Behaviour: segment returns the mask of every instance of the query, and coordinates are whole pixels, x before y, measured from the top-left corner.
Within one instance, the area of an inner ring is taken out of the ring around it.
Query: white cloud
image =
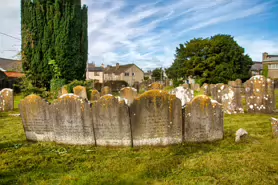
[[[89,36],[89,62],[95,61],[98,66],[102,63],[109,64],[115,64],[117,61],[121,63],[129,63],[134,62],[140,67],[144,69],[159,67],[168,67],[172,62],[176,46],[195,37],[209,33],[207,29],[213,27],[214,31],[209,32],[225,33],[224,28],[217,25],[229,24],[230,21],[249,18],[258,15],[269,15],[268,9],[275,1],[266,3],[255,0],[202,0],[202,2],[189,0],[161,0],[149,3],[148,1],[118,0],[113,1],[109,0],[82,0],[82,3],[88,4],[89,10],[88,20],[89,22],[88,30]],[[20,38],[20,4],[18,0],[0,1],[0,20],[1,24],[0,31]],[[239,44],[246,48],[246,52],[255,60],[260,60],[262,52],[277,52],[277,42],[265,39],[260,39],[260,36],[249,35],[240,33],[240,37],[235,37]],[[4,51],[7,50],[20,50],[20,42],[0,34],[0,57],[5,57],[10,58],[16,54],[16,51]],[[237,31],[245,29],[235,27],[235,30],[231,31],[232,35],[239,35]]]

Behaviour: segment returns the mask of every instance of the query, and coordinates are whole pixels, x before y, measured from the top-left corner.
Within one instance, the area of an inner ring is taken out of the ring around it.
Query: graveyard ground
[[[183,144],[165,147],[116,148],[112,148],[87,146],[75,146],[61,145],[53,143],[31,143],[26,141],[20,117],[11,116],[10,114],[18,114],[18,110],[17,106],[20,100],[20,96],[16,96],[16,108],[14,112],[4,113],[0,113],[0,184],[99,184],[206,184],[278,184],[278,140],[271,137],[271,129],[270,120],[271,116],[278,117],[277,113],[273,115],[252,115],[248,114],[240,115],[225,115],[225,136],[224,140],[212,143],[194,144]],[[238,144],[234,143],[234,134],[238,128],[243,128],[247,130],[249,134],[249,138]],[[276,100],[278,100],[278,91],[276,91]]]

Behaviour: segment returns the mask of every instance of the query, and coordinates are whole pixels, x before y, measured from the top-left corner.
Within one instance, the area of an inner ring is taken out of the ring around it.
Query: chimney
[[[266,58],[267,60],[268,55],[267,51],[266,53],[265,51],[262,55],[262,60],[263,62]]]
[[[116,69],[120,68],[119,67],[119,63],[116,63]]]

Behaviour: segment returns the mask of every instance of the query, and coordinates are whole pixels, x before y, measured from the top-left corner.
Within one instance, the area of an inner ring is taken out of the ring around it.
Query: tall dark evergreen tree
[[[71,81],[75,79],[80,80],[84,80],[88,53],[87,14],[87,8],[85,5],[81,8],[81,0],[21,0],[21,19],[22,41],[22,61],[23,69],[26,73],[28,78],[32,80],[35,86],[48,88],[53,75],[53,71],[48,63],[51,60],[55,60],[56,63],[61,70],[62,78]]]

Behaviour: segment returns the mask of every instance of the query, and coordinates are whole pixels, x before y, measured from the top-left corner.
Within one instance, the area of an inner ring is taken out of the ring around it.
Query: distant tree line
[[[176,52],[174,61],[170,67],[165,71],[168,77],[174,80],[174,84],[177,85],[190,76],[195,77],[198,83],[202,84],[205,83],[226,83],[230,80],[242,79],[244,81],[250,78],[250,69],[253,63],[251,59],[248,55],[244,54],[244,48],[238,45],[231,35],[223,35],[219,34],[208,38],[195,38],[183,44],[181,44],[176,48]]]
[[[87,31],[88,23],[87,12],[88,10],[86,6],[81,7],[81,0],[21,0],[21,20],[22,42],[22,62],[23,68],[28,78],[32,80],[33,84],[37,87],[45,87],[49,89],[51,80],[54,72],[49,64],[49,61],[54,60],[58,67],[61,69],[60,76],[68,82],[75,79],[80,80],[85,80],[85,72],[88,54],[88,35]]]

